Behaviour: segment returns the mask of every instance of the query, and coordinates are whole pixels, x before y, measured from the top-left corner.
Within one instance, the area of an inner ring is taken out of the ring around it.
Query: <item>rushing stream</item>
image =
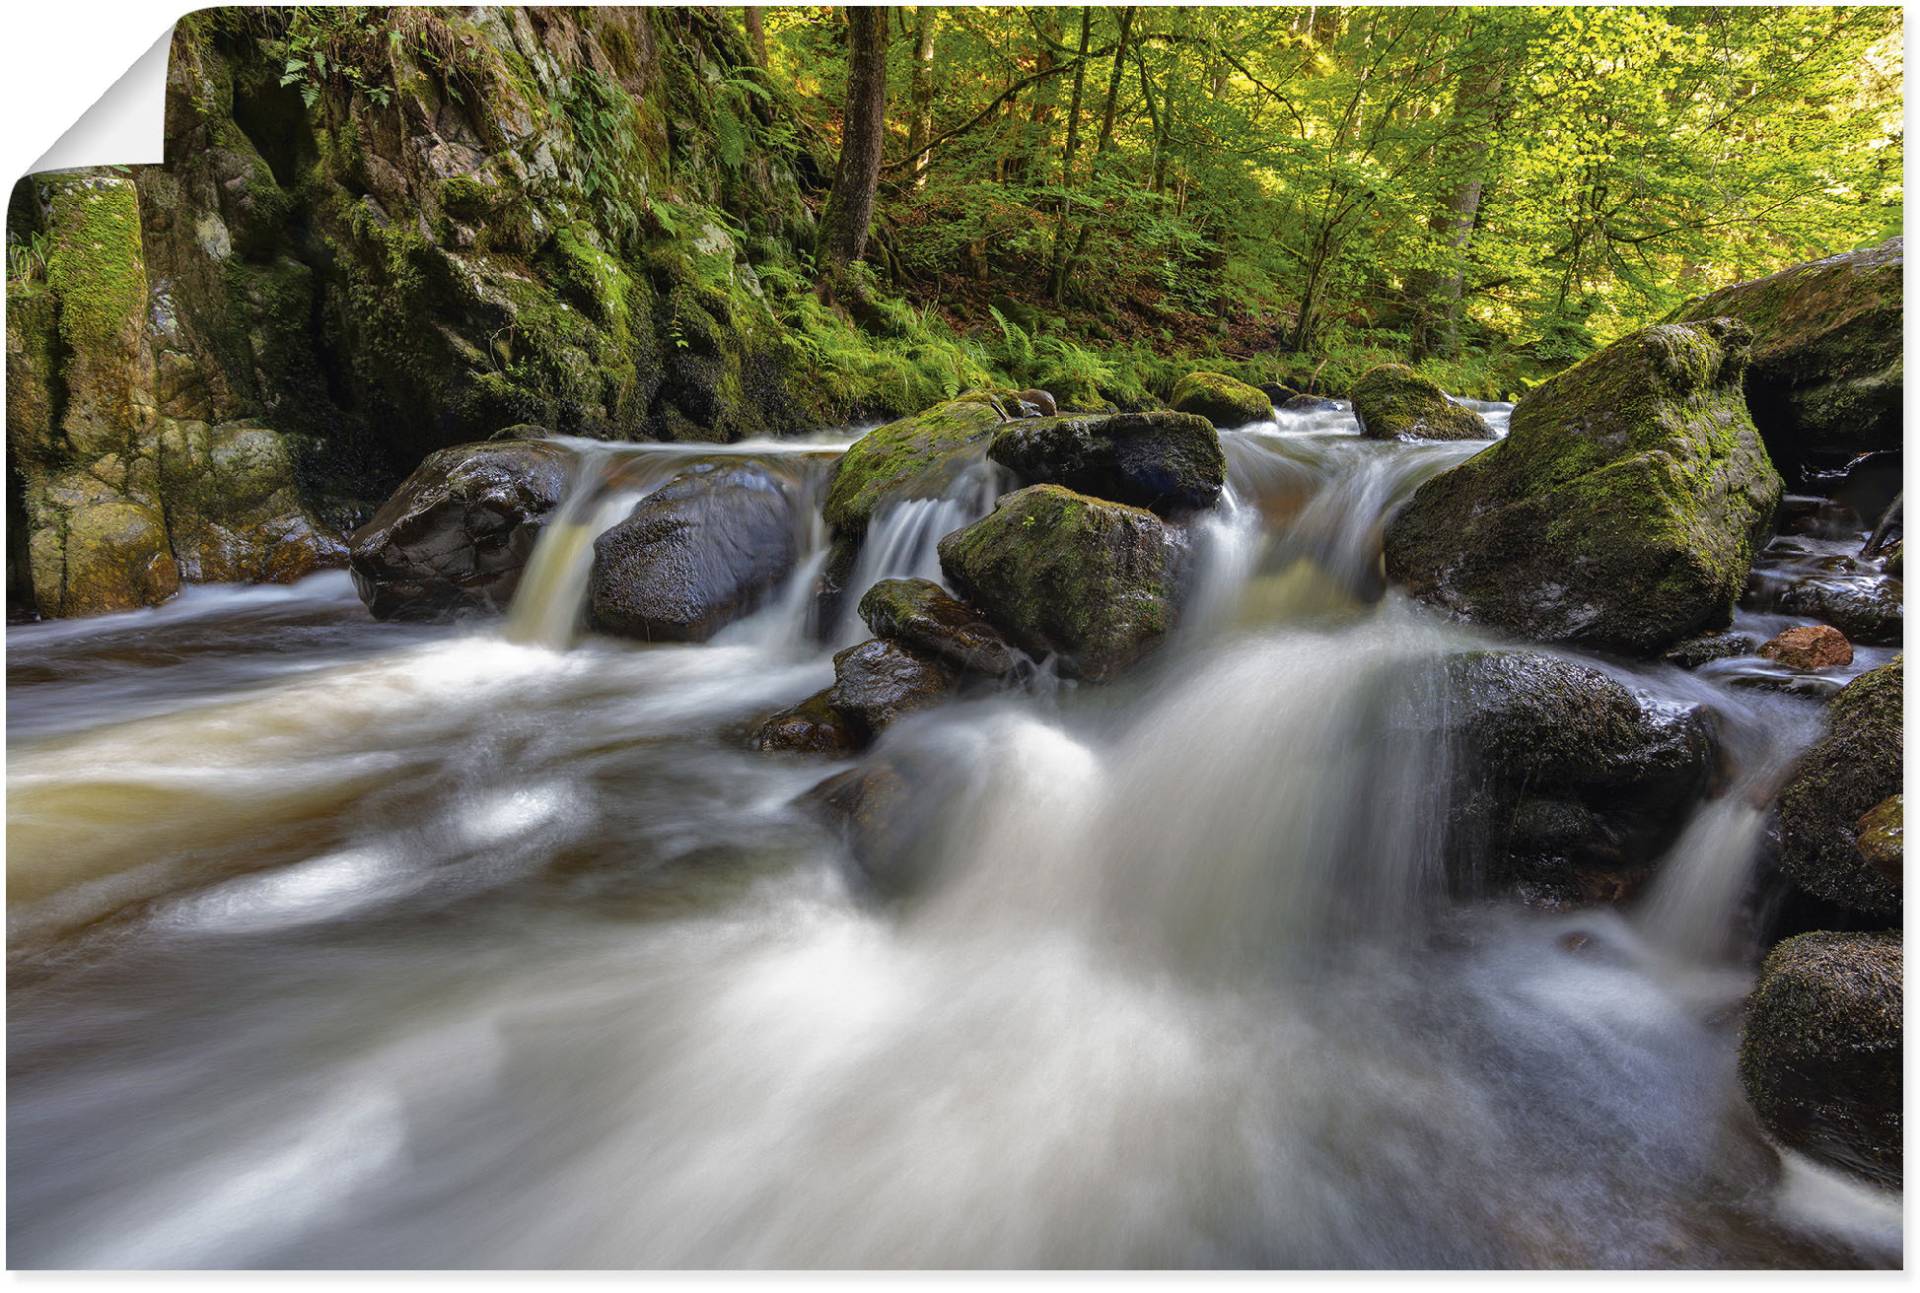
[[[1323,412],[1227,432],[1230,496],[1196,531],[1201,581],[1182,630],[1153,663],[1107,689],[1044,685],[928,711],[889,730],[881,749],[920,768],[918,849],[937,882],[917,901],[881,904],[860,886],[839,837],[795,801],[839,765],[749,751],[744,726],[827,685],[833,648],[864,636],[857,622],[812,622],[826,539],[812,519],[796,574],[757,612],[704,646],[637,646],[579,632],[591,538],[708,447],[581,446],[576,489],[542,539],[510,620],[423,628],[372,623],[340,573],[284,589],[194,588],[158,611],[9,629],[9,1235],[14,1266],[1018,1266],[1898,1265],[1900,1200],[1764,1146],[1740,1100],[1733,1056],[1752,955],[1736,933],[1760,842],[1765,789],[1817,727],[1817,701],[1660,666],[1602,666],[1650,697],[1712,707],[1730,768],[1635,907],[1564,914],[1448,899],[1437,854],[1445,751],[1409,734],[1423,666],[1480,639],[1379,587],[1380,523],[1423,480],[1483,446],[1364,442],[1346,412]],[[932,543],[987,510],[1003,484],[985,462],[940,499],[899,503],[878,515],[851,583],[938,571]],[[767,464],[812,501],[845,437],[728,448]],[[1849,675],[1892,655],[1862,650]]]

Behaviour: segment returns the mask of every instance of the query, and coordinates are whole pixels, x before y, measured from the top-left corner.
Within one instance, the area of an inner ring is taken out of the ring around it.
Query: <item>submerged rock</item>
[[[860,534],[881,504],[903,498],[938,497],[967,468],[983,456],[989,438],[1005,419],[992,394],[976,391],[870,431],[846,449],[836,464],[828,482],[823,515],[827,524],[837,532]]]
[[[1781,942],[1768,955],[1747,1006],[1738,1067],[1749,1100],[1765,1128],[1786,1145],[1885,1185],[1902,1184],[1902,939],[1898,931],[1879,933],[1808,932]]]
[[[1201,371],[1188,374],[1176,383],[1170,402],[1173,411],[1198,415],[1219,429],[1230,429],[1265,420],[1271,416],[1272,406],[1266,394],[1258,388],[1221,373]]]
[[[1448,657],[1443,670],[1447,738],[1457,783],[1449,829],[1449,856],[1457,880],[1484,880],[1510,875],[1558,878],[1575,867],[1612,872],[1642,868],[1654,861],[1684,826],[1685,819],[1709,783],[1714,760],[1713,738],[1703,709],[1646,702],[1597,669],[1558,657],[1515,651],[1479,651]]]
[[[1869,645],[1899,645],[1903,638],[1903,588],[1898,578],[1832,579],[1816,577],[1801,581],[1782,591],[1776,604],[1780,610],[1790,614],[1812,616],[1828,621],[1854,640]]]
[[[651,641],[701,641],[756,607],[793,566],[798,551],[792,502],[780,479],[755,464],[721,465],[708,463],[695,466],[644,498],[626,519],[597,538],[588,591],[589,625],[604,632]]]
[[[1051,483],[1101,499],[1147,508],[1167,517],[1214,505],[1226,481],[1226,461],[1214,425],[1195,413],[1155,412],[1100,415],[1073,415],[1021,421],[1004,426],[992,437],[988,457],[1014,471],[1025,483]]]
[[[1703,324],[1659,325],[1634,333],[1529,392],[1514,410],[1509,437],[1425,483],[1386,530],[1387,575],[1414,594],[1467,618],[1532,638],[1635,653],[1652,653],[1695,632],[1727,624],[1783,489],[1749,418],[1740,386],[1746,336],[1738,324],[1714,320]]]
[[[539,534],[566,492],[572,455],[559,445],[534,440],[460,445],[432,453],[349,541],[349,567],[357,590],[376,619],[437,619],[459,610],[499,611],[510,601]]]
[[[1903,240],[1896,237],[1879,246],[1796,266],[1767,277],[1734,285],[1687,304],[1674,317],[1683,320],[1737,318],[1751,330],[1755,341],[1746,381],[1746,403],[1776,465],[1801,481],[1806,467],[1838,466],[1862,451],[1902,448],[1903,299]]]
[[[968,601],[980,607],[1012,643],[1036,657],[1057,656],[1064,673],[1093,681],[1107,681],[1149,652],[1173,624],[1174,545],[1165,526],[1149,511],[1083,496],[1057,485],[1035,485],[1001,497],[991,515],[940,540],[939,554],[944,574]]]
[[[1843,666],[1852,662],[1854,650],[1845,635],[1828,625],[1808,625],[1785,630],[1761,646],[1757,652],[1760,656],[1797,669],[1816,670]]]
[[[886,579],[873,585],[861,598],[858,612],[878,638],[894,640],[914,650],[938,658],[960,670],[991,677],[1002,677],[1016,671],[1018,655],[999,631],[979,613],[928,579]]]
[[[1781,868],[1798,886],[1815,896],[1876,917],[1895,918],[1902,908],[1900,869],[1889,874],[1862,859],[1857,831],[1863,816],[1903,789],[1903,685],[1901,660],[1865,673],[1850,683],[1829,703],[1827,733],[1803,754],[1780,796]]]
[[[1450,400],[1438,385],[1400,364],[1382,364],[1366,371],[1357,379],[1351,393],[1352,409],[1365,437],[1379,439],[1473,440],[1494,438],[1491,426],[1476,412]]]
[[[924,851],[911,847],[929,810],[916,802],[905,774],[893,766],[883,762],[848,770],[826,779],[807,793],[806,800],[842,833],[850,852],[865,878],[883,895],[899,896],[916,889],[924,877]]]

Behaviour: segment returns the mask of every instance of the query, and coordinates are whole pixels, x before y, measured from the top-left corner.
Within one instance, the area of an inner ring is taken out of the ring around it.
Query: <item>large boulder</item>
[[[1901,910],[1900,872],[1876,867],[1861,856],[1858,830],[1863,816],[1902,790],[1903,685],[1901,660],[1856,677],[1829,702],[1827,732],[1802,755],[1780,796],[1781,868],[1798,886],[1818,897],[1875,917],[1896,918]]]
[[[1467,618],[1532,638],[1635,653],[1651,653],[1703,629],[1726,625],[1781,496],[1782,485],[1748,416],[1740,384],[1746,341],[1742,326],[1722,320],[1696,324],[1658,325],[1634,333],[1529,392],[1515,408],[1508,437],[1425,483],[1387,528],[1385,570],[1412,593]]]
[[[1011,642],[1036,657],[1057,656],[1063,673],[1093,681],[1108,680],[1146,654],[1174,623],[1175,545],[1165,525],[1149,511],[1086,497],[1056,485],[1037,485],[1003,496],[989,516],[940,540],[938,551],[943,571],[960,594],[983,611]]]
[[[915,578],[898,578],[879,581],[866,591],[857,606],[860,615],[877,637],[896,641],[919,653],[935,657],[960,670],[989,677],[1005,677],[1018,667],[1018,655],[1000,632],[980,614],[930,580]]]
[[[1796,266],[1767,277],[1730,286],[1687,304],[1674,317],[1688,321],[1730,316],[1748,325],[1755,339],[1746,381],[1747,404],[1776,465],[1800,483],[1805,469],[1840,467],[1855,455],[1869,450],[1898,450],[1902,443],[1903,335],[1903,241],[1898,236],[1878,246]]]
[[[1747,1096],[1762,1124],[1785,1145],[1897,1188],[1902,1182],[1902,939],[1900,933],[1822,932],[1805,933],[1781,942],[1769,953],[1747,1006],[1738,1067]]]
[[[1192,413],[1156,412],[1069,416],[1024,420],[1007,424],[992,437],[988,457],[1015,472],[1025,483],[1052,483],[1099,498],[1146,508],[1167,517],[1214,505],[1226,482],[1226,461],[1215,427],[1204,417]]]
[[[1644,870],[1671,842],[1709,782],[1715,749],[1704,710],[1645,701],[1596,668],[1559,657],[1519,651],[1476,651],[1447,657],[1439,691],[1450,760],[1457,780],[1448,827],[1449,863],[1456,879],[1471,884],[1519,879],[1563,896],[1592,896],[1594,878]]]
[[[295,485],[292,455],[284,435],[271,428],[248,421],[218,424],[162,419],[159,437],[160,477],[172,546],[183,579],[193,582],[291,582],[317,570],[346,564],[347,545],[310,514]]]
[[[359,594],[377,619],[430,620],[464,610],[499,611],[509,603],[540,533],[567,491],[573,456],[564,447],[549,442],[509,441],[455,446],[432,453],[349,541],[349,568]]]
[[[861,534],[880,505],[900,499],[937,497],[985,453],[989,437],[1005,420],[1001,402],[989,393],[975,391],[868,432],[844,451],[829,478],[823,511],[825,522],[838,533]]]
[[[793,567],[798,549],[793,503],[782,481],[760,465],[702,463],[679,475],[641,501],[628,518],[596,538],[588,589],[588,624],[602,632],[649,641],[701,641],[754,608]]]
[[[1204,418],[1217,428],[1230,429],[1265,420],[1272,416],[1272,405],[1267,395],[1258,388],[1221,373],[1202,371],[1183,376],[1174,387],[1170,403],[1174,411],[1194,414]]]
[[[1364,436],[1373,439],[1475,440],[1493,438],[1493,430],[1480,414],[1449,399],[1439,386],[1402,364],[1382,364],[1369,369],[1357,379],[1351,393],[1352,408]]]

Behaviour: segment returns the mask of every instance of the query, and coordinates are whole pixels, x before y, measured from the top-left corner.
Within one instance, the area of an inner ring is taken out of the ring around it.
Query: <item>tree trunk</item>
[[[1454,159],[1460,178],[1440,211],[1429,222],[1430,231],[1445,241],[1451,262],[1445,271],[1422,271],[1409,276],[1408,287],[1413,309],[1412,354],[1415,361],[1436,354],[1450,357],[1459,353],[1458,323],[1464,295],[1466,256],[1475,229],[1485,187],[1492,126],[1485,119],[1505,82],[1501,67],[1488,65],[1469,73],[1455,94],[1454,119],[1465,127],[1454,132],[1462,139]]]
[[[862,257],[866,249],[882,158],[886,103],[886,60],[889,14],[885,7],[848,8],[849,72],[841,147],[832,187],[821,219],[817,257],[822,286],[828,286],[846,265]]]
[[[755,65],[764,70],[768,67],[768,60],[765,34],[761,8],[756,6],[747,6],[742,10],[751,53]]]
[[[1129,37],[1135,9],[1130,6],[1122,9],[1119,16],[1119,29],[1102,118],[1102,123],[1095,149],[1095,168],[1099,164],[1098,159],[1107,153],[1112,143],[1118,96],[1125,70],[1125,63],[1129,53]],[[1059,281],[1054,300],[1058,303],[1063,297],[1065,283],[1071,279],[1074,267],[1084,252],[1090,238],[1091,219],[1081,223],[1074,245],[1059,276]]]
[[[931,160],[927,145],[932,136],[933,98],[933,59],[937,10],[932,5],[917,5],[911,96],[912,115],[910,125],[909,146],[915,158],[910,169],[912,187],[917,190],[924,187]]]
[[[1054,300],[1058,301],[1064,293],[1064,276],[1067,248],[1067,228],[1071,210],[1070,199],[1075,158],[1078,150],[1080,118],[1084,92],[1085,70],[1090,41],[1092,7],[1082,5],[1079,42],[1068,116],[1067,139],[1063,153],[1060,212],[1054,235],[1049,277],[1050,291]]]

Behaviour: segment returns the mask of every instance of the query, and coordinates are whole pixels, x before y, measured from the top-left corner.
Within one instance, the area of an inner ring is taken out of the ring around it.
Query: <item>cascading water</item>
[[[1154,662],[1110,687],[999,694],[909,716],[870,753],[908,777],[929,884],[913,901],[877,903],[804,793],[842,766],[748,752],[736,733],[821,687],[847,627],[808,624],[826,546],[815,516],[822,447],[611,447],[584,470],[525,576],[511,631],[370,624],[337,575],[262,594],[196,590],[157,612],[9,630],[10,1220],[13,1264],[357,1266],[1897,1265],[1900,1201],[1760,1144],[1736,1094],[1731,1014],[1748,972],[1694,933],[1732,926],[1754,860],[1743,807],[1784,760],[1813,700],[1733,691],[1711,675],[1650,668],[1622,679],[1664,699],[1714,708],[1738,788],[1703,807],[1639,909],[1547,915],[1447,898],[1438,847],[1452,779],[1425,677],[1446,653],[1483,644],[1369,579],[1383,513],[1423,479],[1477,447],[1371,445],[1334,411],[1226,433],[1232,499],[1193,535],[1203,574],[1184,629]],[[728,451],[781,464],[811,528],[783,589],[711,643],[529,652],[575,632],[593,535],[698,455]],[[997,484],[980,479],[943,499],[878,516],[854,584],[886,574],[926,573],[936,532],[987,510]]]
[[[1003,471],[983,457],[965,469],[939,497],[900,500],[882,507],[873,518],[845,586],[853,594],[845,599],[832,637],[838,645],[848,645],[869,636],[857,608],[859,592],[886,578],[917,577],[943,582],[936,549],[940,538],[986,515],[1006,485]]]

